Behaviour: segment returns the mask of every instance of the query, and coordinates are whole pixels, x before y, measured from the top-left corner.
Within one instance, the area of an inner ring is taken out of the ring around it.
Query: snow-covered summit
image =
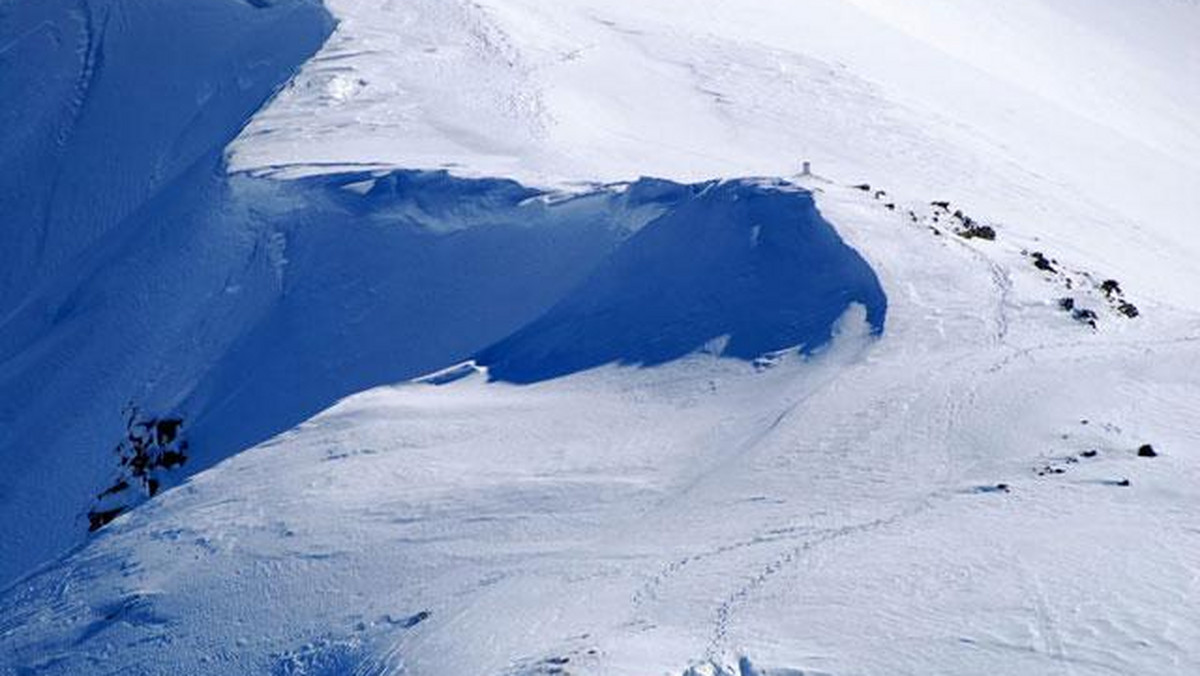
[[[882,183],[911,199],[953,199],[1034,236],[1058,237],[1093,264],[1107,267],[1163,299],[1200,308],[1200,278],[1194,277],[1200,246],[1190,232],[1187,215],[1200,211],[1194,177],[1200,169],[1200,129],[1194,122],[1200,103],[1200,6],[1186,1],[1100,2],[1085,0],[928,0],[900,3],[883,0],[654,0],[480,0],[330,0],[327,7],[341,21],[332,38],[287,89],[253,119],[229,150],[232,169],[284,176],[373,167],[444,168],[466,176],[509,176],[529,185],[571,188],[580,182],[624,181],[648,174],[691,183],[718,177],[791,175],[805,158],[831,178]]]

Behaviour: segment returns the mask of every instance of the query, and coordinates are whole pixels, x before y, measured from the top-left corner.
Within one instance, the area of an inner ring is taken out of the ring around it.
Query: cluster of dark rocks
[[[1071,313],[1072,318],[1079,322],[1086,324],[1096,329],[1099,316],[1093,309],[1078,307],[1075,299],[1068,297],[1064,297],[1059,300],[1058,305],[1064,311]]]
[[[1114,279],[1106,279],[1099,287],[1107,299],[1117,312],[1131,319],[1140,316],[1140,311],[1136,306],[1125,299],[1123,291],[1118,281]]]
[[[1084,281],[1078,282],[1061,270],[1062,266],[1057,259],[1051,257],[1040,251],[1023,250],[1022,255],[1030,259],[1031,263],[1035,268],[1052,276],[1060,281],[1067,291],[1071,291],[1091,286],[1103,296],[1115,313],[1130,319],[1140,317],[1140,310],[1132,303],[1125,299],[1120,283],[1114,279],[1106,279],[1097,284],[1089,273],[1084,272],[1078,273]],[[1096,329],[1100,318],[1098,312],[1094,309],[1082,307],[1078,299],[1066,295],[1058,300],[1058,307],[1069,314],[1076,321]]]
[[[1026,253],[1032,260],[1034,267],[1042,271],[1052,274],[1058,274],[1057,266],[1059,261],[1048,257],[1043,253],[1039,251],[1034,251]]]
[[[1100,449],[1092,447],[1075,454],[1064,457],[1052,462],[1042,464],[1034,469],[1035,476],[1042,477],[1055,476],[1066,474],[1069,466],[1079,464],[1080,462],[1094,460],[1101,457],[1102,453]],[[1143,458],[1157,458],[1159,454],[1152,444],[1144,443],[1139,446],[1135,452],[1136,457]],[[1100,482],[1106,485],[1120,487],[1128,487],[1133,484],[1127,477]],[[1085,425],[1089,424],[1087,420],[1082,420],[1081,424]],[[1064,434],[1064,439],[1069,437]]]
[[[166,474],[188,462],[188,443],[182,436],[183,418],[168,416],[145,416],[134,405],[126,408],[126,435],[113,450],[118,460],[118,476],[111,485],[96,496],[96,504],[87,514],[90,532],[98,530],[138,503],[155,496],[160,491]]]
[[[1085,281],[1077,281],[1070,275],[1062,271],[1063,267],[1058,260],[1041,251],[1022,250],[1022,255],[1028,258],[1034,267],[1060,282],[1069,291],[1075,291],[1077,286],[1086,287],[1092,285],[1102,294],[1116,313],[1130,319],[1140,316],[1140,310],[1125,298],[1119,282],[1113,279],[1107,279],[1097,285],[1089,273],[1079,273]],[[954,208],[949,200],[930,201],[932,213],[926,224],[933,235],[941,236],[944,229],[964,239],[994,241],[998,238],[994,226],[981,223],[959,208]],[[1094,309],[1080,306],[1079,301],[1072,297],[1059,298],[1059,308],[1070,314],[1073,320],[1096,329],[1100,320],[1100,314]],[[869,194],[876,200],[886,202],[882,205],[893,212],[897,207],[894,201],[887,201],[889,197],[887,191],[874,187],[868,183],[860,183],[850,187]],[[921,224],[923,219],[916,211],[909,209],[906,214],[912,224]]]
[[[950,230],[955,234],[965,239],[979,239],[990,241],[996,241],[996,230],[991,226],[979,222],[960,209],[956,209],[951,213],[951,203],[947,201],[934,201],[930,203],[934,210],[933,219],[935,223],[941,223],[943,218],[951,223]]]

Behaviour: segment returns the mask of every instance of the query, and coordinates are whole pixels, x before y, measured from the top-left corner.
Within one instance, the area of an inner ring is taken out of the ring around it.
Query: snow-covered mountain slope
[[[547,674],[1191,674],[1200,670],[1200,617],[1186,605],[1200,576],[1196,407],[1200,386],[1200,241],[1194,230],[1200,172],[1200,8],[1192,1],[969,0],[890,3],[874,0],[589,2],[585,0],[195,0],[183,8],[136,0],[0,0],[0,587],[0,663],[0,673]]]
[[[1191,673],[1200,666],[1200,619],[1185,605],[1196,578],[1196,466],[1199,336],[1174,334],[1170,320],[1117,324],[1106,309],[1098,334],[1041,300],[1052,283],[1010,246],[940,236],[857,190],[824,186],[823,211],[875,267],[890,296],[887,332],[875,338],[861,306],[847,313],[834,344],[806,359],[791,353],[751,363],[701,354],[653,368],[612,366],[522,387],[493,381],[470,369],[353,396],[293,431],[230,460],[113,523],[91,545],[14,587],[4,596],[0,644],[14,666],[46,673],[547,674],[715,673],[1024,674]],[[1149,440],[1162,455],[1139,459],[1134,449]]]
[[[56,0],[49,2],[4,1],[0,7],[0,162],[0,214],[4,245],[0,251],[0,319],[8,317],[32,291],[81,273],[78,258],[90,248],[103,246],[144,203],[169,188],[198,164],[209,163],[241,129],[246,119],[319,47],[332,27],[321,5],[311,0],[286,0],[271,3],[225,0],[170,5],[146,0]]]
[[[742,2],[679,0],[559,0],[329,0],[340,26],[325,47],[229,149],[234,169],[290,176],[342,167],[445,167],[467,175],[510,176],[531,185],[563,186],[652,175],[692,182],[718,176],[789,175],[807,158],[819,171],[846,181],[877,181],[915,199],[953,199],[1031,236],[1056,236],[1076,254],[1163,300],[1200,308],[1200,281],[1191,262],[1200,256],[1192,215],[1200,210],[1194,178],[1200,170],[1200,76],[1200,7],[1182,0],[1095,3],[1084,0],[925,0],[917,4],[867,0],[750,0]]]
[[[225,293],[247,278],[268,279],[265,243],[271,236],[250,224],[233,223],[215,205],[225,190],[221,154],[249,117],[318,48],[332,26],[321,5],[304,0],[263,3],[211,0],[178,6],[133,0],[58,0],[34,3],[6,0],[0,4],[0,454],[0,580],[6,581],[76,542],[86,530],[87,502],[115,470],[109,451],[123,435],[120,409],[130,402],[165,412],[195,383],[197,372],[248,326],[265,293]]]
[[[83,538],[98,495],[121,479],[118,459],[110,452],[126,434],[126,406],[181,419],[192,451],[178,479],[291,427],[350,393],[420,375],[465,358],[535,318],[564,295],[633,232],[694,200],[699,189],[650,180],[557,201],[508,181],[454,179],[443,174],[397,173],[378,178],[359,174],[282,183],[242,176],[228,184],[206,165],[164,200],[125,224],[138,235],[84,260],[92,267],[80,282],[67,279],[36,296],[7,322],[0,334],[8,358],[0,390],[11,420],[3,445],[5,502],[24,518],[5,523],[1,548],[9,576]]]
[[[382,178],[351,174],[285,184],[226,174],[220,152],[258,105],[318,46],[327,26],[319,7],[305,1],[254,6],[234,0],[204,0],[176,13],[135,3],[20,3],[4,16],[3,110],[14,122],[5,128],[2,210],[4,297],[0,318],[0,580],[7,582],[86,538],[90,510],[109,510],[96,497],[125,479],[113,450],[126,435],[126,407],[182,419],[192,450],[176,479],[286,430],[354,391],[419,375],[466,357],[519,327],[548,307],[626,236],[686,193],[681,186],[649,184],[554,204],[509,180],[457,180],[440,173],[398,172]],[[60,96],[34,96],[38,84],[76,78],[81,67],[91,75]],[[55,37],[77,27],[78,43]]]

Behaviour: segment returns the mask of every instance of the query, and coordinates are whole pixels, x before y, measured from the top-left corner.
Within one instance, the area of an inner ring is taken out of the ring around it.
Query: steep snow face
[[[398,173],[379,176],[356,174],[283,183],[240,176],[233,182],[234,204],[266,233],[260,244],[270,262],[271,278],[252,280],[234,295],[267,293],[269,301],[248,325],[233,326],[238,340],[200,366],[198,382],[175,407],[193,417],[193,446],[208,454],[201,464],[208,464],[286,430],[347,395],[377,385],[405,380],[466,358],[544,312],[635,230],[670,207],[670,197],[602,191],[559,202],[507,180],[458,180],[444,174]]]
[[[886,308],[885,296],[869,266],[842,241],[816,210],[810,193],[785,185],[771,186],[739,181],[696,186],[696,193],[638,233],[550,311],[509,338],[482,352],[475,360],[495,379],[526,383],[556,377],[614,362],[652,366],[678,359],[707,346],[719,355],[749,360],[792,347],[808,355],[829,342],[834,324],[853,302],[865,306],[873,331],[882,332]]]
[[[102,246],[139,207],[174,184],[198,163],[212,166],[212,159],[239,133],[247,117],[261,106],[321,44],[333,26],[317,0],[252,3],[241,0],[203,0],[178,5],[144,0],[67,0],[52,2],[0,2],[0,145],[0,240],[0,322],[7,318],[33,288],[81,275],[89,248]]]
[[[984,0],[898,3],[881,0],[752,0],[734,3],[711,0],[566,0],[550,3],[535,0],[330,0],[329,8],[342,22],[325,48],[229,149],[233,168],[289,176],[364,165],[443,168],[467,175],[508,175],[528,184],[568,187],[580,181],[618,181],[648,174],[692,182],[719,176],[789,175],[807,158],[820,173],[845,181],[880,183],[911,199],[953,199],[1030,237],[1057,239],[1090,266],[1107,268],[1160,299],[1200,308],[1199,247],[1185,216],[1200,211],[1200,195],[1193,188],[1200,166],[1200,129],[1193,123],[1200,104],[1199,5],[1173,0],[1097,4],[1080,0],[1021,0],[1001,6]]]
[[[220,206],[225,186],[222,149],[257,108],[321,45],[332,25],[320,4],[306,0],[254,3],[237,0],[200,0],[177,5],[162,2],[91,0],[43,2],[4,1],[0,3],[0,255],[0,505],[0,579],[5,580],[79,539],[89,494],[103,487],[113,469],[107,452],[122,438],[121,409],[130,402],[168,411],[195,382],[195,373],[233,340],[233,326],[247,325],[266,298],[265,286],[241,282],[267,279],[266,234],[245,220],[230,224]]]

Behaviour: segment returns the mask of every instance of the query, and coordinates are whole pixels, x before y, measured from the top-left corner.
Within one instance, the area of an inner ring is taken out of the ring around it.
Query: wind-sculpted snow
[[[227,175],[221,151],[254,111],[320,43],[331,26],[319,4],[305,0],[265,3],[206,0],[170,8],[160,3],[94,1],[5,4],[0,16],[0,235],[0,545],[0,581],[6,581],[80,540],[88,529],[88,512],[132,506],[114,449],[125,436],[127,407],[181,419],[191,453],[176,479],[293,426],[347,394],[440,368],[502,338],[545,310],[634,229],[658,215],[685,188],[646,181],[632,191],[608,190],[556,204],[509,180],[457,180],[442,173],[345,174],[289,183]]]
[[[5,286],[6,311],[0,329],[0,491],[0,580],[10,580],[136,503],[113,450],[125,436],[128,407],[180,420],[190,455],[172,474],[175,481],[298,424],[346,395],[442,368],[498,342],[561,302],[603,261],[622,274],[643,259],[645,288],[672,289],[672,309],[656,303],[624,314],[638,326],[625,343],[601,345],[596,332],[580,342],[569,361],[534,363],[513,351],[496,374],[563,373],[612,361],[655,363],[683,355],[724,334],[731,335],[729,355],[751,359],[760,350],[804,344],[811,349],[828,338],[829,326],[851,300],[882,297],[867,268],[818,217],[804,192],[750,183],[690,186],[649,179],[554,196],[502,179],[460,179],[441,172],[342,173],[286,182],[226,172],[220,150],[257,106],[318,41],[328,25],[314,6],[300,1],[263,7],[211,0],[168,20],[157,5],[89,3],[38,23],[24,6],[5,31],[34,26],[6,43],[5,58],[40,55],[44,68],[5,69],[5,92],[51,106],[33,95],[37,71],[55,87],[61,73],[86,73],[78,86],[62,93],[65,118],[10,106],[12,143],[4,145],[4,184]],[[42,43],[37,35],[64,31],[78,20],[84,62],[77,63]],[[562,339],[561,327],[521,332],[514,344],[544,346]],[[290,44],[264,61],[255,56],[277,38]],[[175,24],[198,11],[196,36]],[[597,300],[637,303],[612,288]],[[221,33],[215,47],[186,42]],[[226,38],[242,46],[221,53]],[[288,27],[276,35],[274,19]]]
[[[878,329],[882,321],[882,293],[870,270],[817,215],[807,192],[744,182],[690,186],[648,179],[557,199],[506,180],[454,178],[444,173],[344,174],[285,182],[239,175],[226,179],[214,166],[204,166],[145,206],[126,225],[137,237],[111,239],[89,260],[83,281],[64,280],[37,295],[0,330],[0,346],[16,368],[0,384],[4,400],[21,407],[2,456],[9,471],[12,509],[41,505],[34,519],[5,521],[5,547],[25,541],[25,553],[6,558],[8,575],[82,535],[81,517],[117,468],[109,450],[122,438],[121,414],[127,404],[180,418],[190,440],[191,458],[179,478],[294,426],[347,394],[437,370],[504,338],[557,304],[559,308],[486,353],[500,378],[527,381],[617,361],[650,364],[678,358],[725,334],[731,338],[726,354],[747,359],[784,347],[804,345],[809,351],[828,340],[832,323],[852,301],[868,305]],[[601,314],[564,329],[558,317],[581,301],[613,304],[622,315]],[[30,457],[24,450],[36,438],[43,452]],[[59,345],[50,355],[36,349],[46,340]],[[530,349],[557,350],[560,356],[544,359]],[[64,410],[72,411],[71,424],[55,427]],[[613,273],[638,283],[614,287]],[[51,481],[59,492],[52,496],[41,492]]]
[[[319,44],[331,27],[319,4],[303,0],[263,3],[204,0],[173,8],[158,2],[79,2],[29,3],[5,1],[0,16],[0,274],[0,547],[0,581],[7,581],[79,540],[88,529],[88,511],[136,502],[120,493],[119,458],[112,451],[125,436],[127,408],[180,419],[191,453],[176,479],[278,433],[353,392],[443,367],[494,342],[543,312],[633,230],[662,212],[685,188],[647,181],[632,190],[609,189],[563,202],[506,180],[458,180],[441,173],[342,174],[286,184],[227,173],[221,152],[253,112]]]
[[[680,204],[637,233],[586,280],[544,316],[476,357],[495,379],[525,383],[557,377],[609,363],[653,365],[677,359],[706,346],[724,356],[752,359],[793,346],[808,354],[830,341],[834,324],[853,302],[866,306],[868,320],[875,331],[882,332],[886,310],[886,297],[869,265],[821,218],[808,191],[747,181],[732,181],[692,186]]]

